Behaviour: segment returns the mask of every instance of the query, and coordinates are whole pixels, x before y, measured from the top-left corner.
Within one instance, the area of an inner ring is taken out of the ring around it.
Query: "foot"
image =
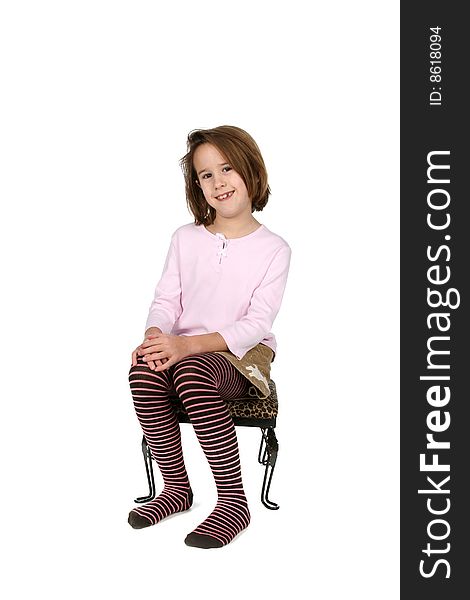
[[[170,489],[164,488],[161,494],[153,500],[139,507],[132,510],[129,514],[128,523],[135,529],[140,529],[154,525],[170,515],[188,510],[191,506],[193,502],[193,494],[191,488],[187,490],[177,489],[174,488]]]
[[[228,544],[242,531],[248,526],[251,518],[245,496],[233,498],[219,498],[215,508],[209,516],[192,532],[185,538],[185,545],[202,548],[217,548]]]

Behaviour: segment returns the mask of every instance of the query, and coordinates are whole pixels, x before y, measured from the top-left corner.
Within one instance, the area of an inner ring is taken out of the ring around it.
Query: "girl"
[[[269,395],[270,364],[276,352],[276,340],[270,329],[280,307],[288,273],[291,250],[287,243],[256,220],[251,213],[264,209],[270,194],[265,165],[258,147],[250,135],[238,127],[222,126],[211,129],[192,131],[187,138],[188,153],[181,159],[185,180],[187,203],[195,222],[179,227],[173,234],[165,265],[149,311],[144,342],[133,351],[129,379],[136,413],[151,452],[162,473],[165,488],[157,498],[129,512],[129,522],[132,527],[138,529],[155,524],[169,515],[189,509],[194,499],[183,457],[179,424],[169,399],[170,392],[175,390],[182,401],[214,476],[218,497],[214,511],[184,539],[187,545],[202,548],[217,548],[229,543],[250,523],[250,513],[243,487],[236,431],[224,400],[255,395],[263,399]]]

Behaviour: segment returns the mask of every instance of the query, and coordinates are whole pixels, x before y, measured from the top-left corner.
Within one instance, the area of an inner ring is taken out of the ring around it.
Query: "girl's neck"
[[[228,239],[234,239],[248,235],[256,230],[261,225],[251,214],[247,220],[238,220],[234,221],[230,219],[225,218],[216,217],[213,224],[206,226],[206,229],[212,233],[222,233]]]

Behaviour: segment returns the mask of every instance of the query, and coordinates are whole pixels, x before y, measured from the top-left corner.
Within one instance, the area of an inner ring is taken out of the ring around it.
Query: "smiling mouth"
[[[234,192],[232,191],[225,193],[215,197],[216,199],[220,201],[225,200],[229,198],[233,195]]]

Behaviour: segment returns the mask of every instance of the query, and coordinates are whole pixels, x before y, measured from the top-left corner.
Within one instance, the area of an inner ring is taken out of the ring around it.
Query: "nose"
[[[222,187],[225,187],[226,184],[221,175],[215,175],[214,177],[214,181],[215,189],[217,190]]]

